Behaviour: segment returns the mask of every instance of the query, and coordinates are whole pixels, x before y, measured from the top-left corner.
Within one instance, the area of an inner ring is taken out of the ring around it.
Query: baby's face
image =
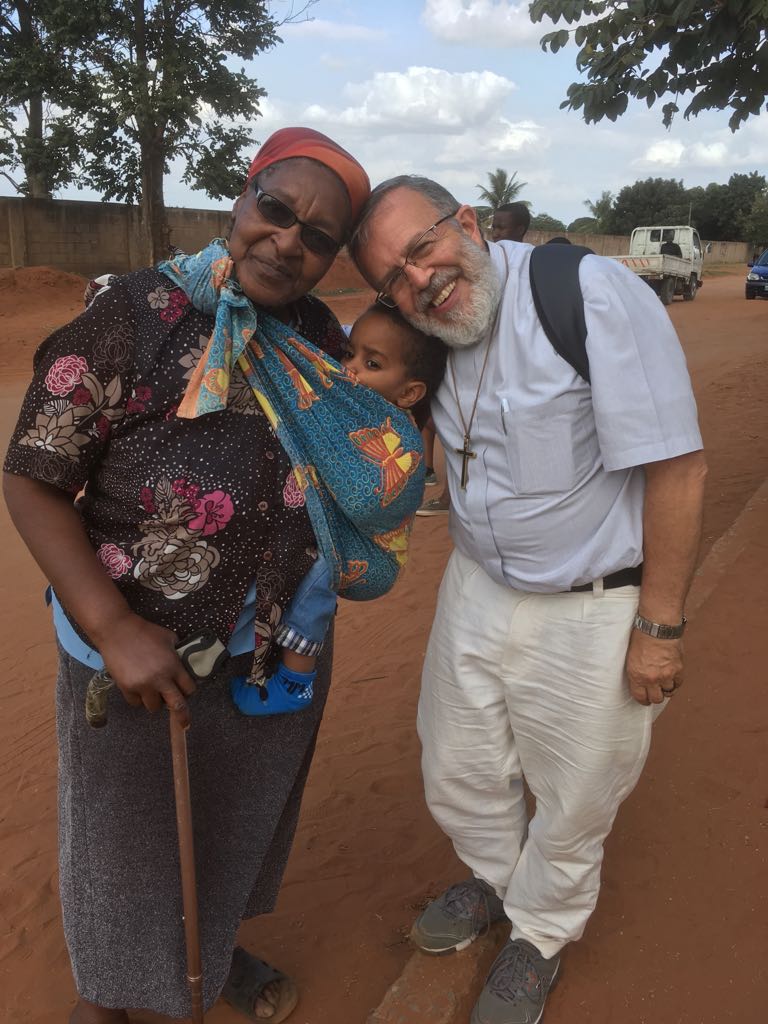
[[[383,316],[367,313],[354,323],[347,345],[347,351],[341,360],[344,366],[355,373],[361,383],[375,391],[392,403],[399,404],[407,388],[408,378],[401,352],[402,341]]]

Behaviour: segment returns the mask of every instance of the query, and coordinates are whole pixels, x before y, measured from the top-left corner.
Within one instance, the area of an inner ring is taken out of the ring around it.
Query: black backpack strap
[[[544,244],[534,248],[531,254],[529,275],[533,302],[541,324],[554,349],[586,382],[590,382],[589,362],[586,347],[587,330],[584,313],[584,306],[579,277],[579,265],[584,256],[594,254],[592,250],[582,246],[558,244]]]

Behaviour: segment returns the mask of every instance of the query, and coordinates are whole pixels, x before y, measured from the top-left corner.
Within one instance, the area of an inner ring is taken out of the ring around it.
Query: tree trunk
[[[23,146],[23,162],[25,171],[27,194],[32,198],[43,198],[50,199],[52,195],[46,173],[41,168],[41,160],[44,148],[44,133],[43,100],[42,95],[35,95],[29,98],[27,106],[28,112],[28,125]]]
[[[170,234],[164,202],[163,182],[164,176],[164,157],[162,151],[150,143],[142,143],[141,150],[142,176],[142,193],[140,207],[140,217],[143,245],[149,264],[153,265],[159,261],[167,258],[170,250]]]
[[[165,157],[163,149],[163,129],[157,122],[150,98],[149,71],[146,42],[146,12],[144,0],[133,0],[133,15],[136,50],[136,65],[139,76],[134,88],[136,119],[139,127],[140,139],[141,178],[140,225],[143,249],[150,266],[168,257],[170,246],[170,235],[164,203],[163,185],[165,165]]]
[[[42,92],[36,92],[29,96],[26,105],[28,124],[20,149],[20,154],[25,173],[27,194],[33,198],[52,198],[48,178],[44,169],[44,131],[43,98]],[[15,5],[19,23],[18,42],[30,55],[39,45],[38,34],[29,4],[20,0]]]

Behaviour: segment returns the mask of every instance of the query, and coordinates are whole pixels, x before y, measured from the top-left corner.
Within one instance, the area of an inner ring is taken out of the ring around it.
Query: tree
[[[629,234],[636,226],[659,224],[687,224],[689,215],[689,202],[682,181],[671,179],[649,178],[624,187],[617,195],[612,208],[605,219],[605,232],[609,234]]]
[[[744,237],[755,246],[768,247],[768,190],[765,190],[755,198],[751,210],[744,219]]]
[[[80,151],[77,127],[64,113],[74,100],[86,104],[93,100],[92,83],[82,69],[74,66],[68,49],[50,25],[55,19],[56,0],[0,0],[0,171],[19,193],[36,198],[50,198],[54,190],[75,180]],[[85,17],[80,19],[83,46],[92,37]],[[20,167],[24,177],[18,181],[14,175]]]
[[[610,191],[604,190],[596,201],[586,200],[584,203],[597,223],[597,232],[605,232],[605,226],[613,206],[613,196]]]
[[[40,75],[27,77],[48,102],[64,108],[57,122],[68,126],[70,141],[69,158],[54,186],[67,180],[64,171],[97,189],[104,198],[139,203],[147,253],[152,262],[167,255],[169,240],[163,186],[170,162],[178,157],[185,161],[184,181],[218,199],[238,195],[247,165],[240,151],[252,141],[250,123],[257,117],[264,90],[243,71],[229,68],[230,59],[249,60],[280,42],[268,0],[94,0],[69,5],[58,0],[0,0],[4,6],[33,11],[37,26],[36,37],[54,49],[71,79],[69,94],[61,95],[51,60],[39,60]],[[292,9],[287,21],[299,17]],[[300,15],[316,0],[308,0]],[[18,106],[19,92],[11,98]],[[17,159],[24,154],[17,145]]]
[[[85,141],[90,156],[85,166],[87,178],[106,198],[140,203],[141,217],[152,261],[167,255],[170,240],[164,203],[164,176],[172,160],[181,157],[187,163],[182,180],[216,198],[238,195],[246,165],[239,152],[253,140],[244,119],[256,119],[264,90],[241,69],[233,72],[225,62],[229,55],[246,61],[280,41],[267,3],[250,0],[151,0],[99,0],[102,14],[98,41],[80,58],[90,66],[104,100],[94,109],[78,112],[91,120]]]
[[[599,225],[597,220],[592,217],[578,217],[567,226],[567,232],[581,234],[595,234],[599,233]]]
[[[704,238],[715,240],[728,240],[746,238],[746,223],[755,200],[766,190],[766,177],[754,171],[748,174],[732,174],[727,184],[710,183],[706,188],[697,187],[687,190],[687,196],[691,211],[691,220]]]
[[[530,230],[566,232],[565,224],[561,221],[545,213],[535,215],[531,219]]]
[[[476,187],[480,194],[481,205],[474,207],[480,224],[484,229],[488,227],[494,213],[499,206],[515,201],[520,193],[527,183],[517,180],[517,172],[513,172],[511,178],[502,168],[498,168],[493,172],[487,172],[488,184],[487,188],[479,184]]]
[[[515,201],[522,190],[528,183],[517,181],[517,172],[513,172],[511,179],[502,168],[497,168],[495,172],[487,172],[488,182],[488,188],[478,184],[477,188],[480,194],[480,200],[494,211],[501,205]]]
[[[649,107],[664,96],[674,97],[662,107],[664,125],[669,126],[679,109],[676,99],[686,95],[685,118],[709,109],[732,110],[729,125],[734,132],[748,117],[765,109],[768,78],[768,6],[765,0],[630,0],[616,3],[605,0],[533,0],[528,10],[534,23],[546,16],[556,23],[563,19],[573,29],[560,29],[542,36],[541,46],[554,53],[566,45],[572,35],[579,50],[576,60],[577,70],[586,74],[587,81],[570,84],[562,107],[583,111],[585,121],[594,123],[606,117],[612,121],[625,112],[630,96],[645,101]],[[576,25],[584,16],[591,20]]]

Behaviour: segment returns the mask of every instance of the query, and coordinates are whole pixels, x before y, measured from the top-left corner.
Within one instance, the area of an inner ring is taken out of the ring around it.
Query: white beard
[[[470,347],[478,343],[490,327],[497,310],[501,295],[502,286],[489,254],[465,235],[460,235],[462,264],[460,273],[470,286],[468,299],[461,307],[446,313],[444,320],[430,316],[426,311],[434,297],[460,275],[450,271],[435,274],[428,288],[418,298],[418,311],[406,317],[416,328],[424,333],[438,337],[451,347],[456,348]]]

